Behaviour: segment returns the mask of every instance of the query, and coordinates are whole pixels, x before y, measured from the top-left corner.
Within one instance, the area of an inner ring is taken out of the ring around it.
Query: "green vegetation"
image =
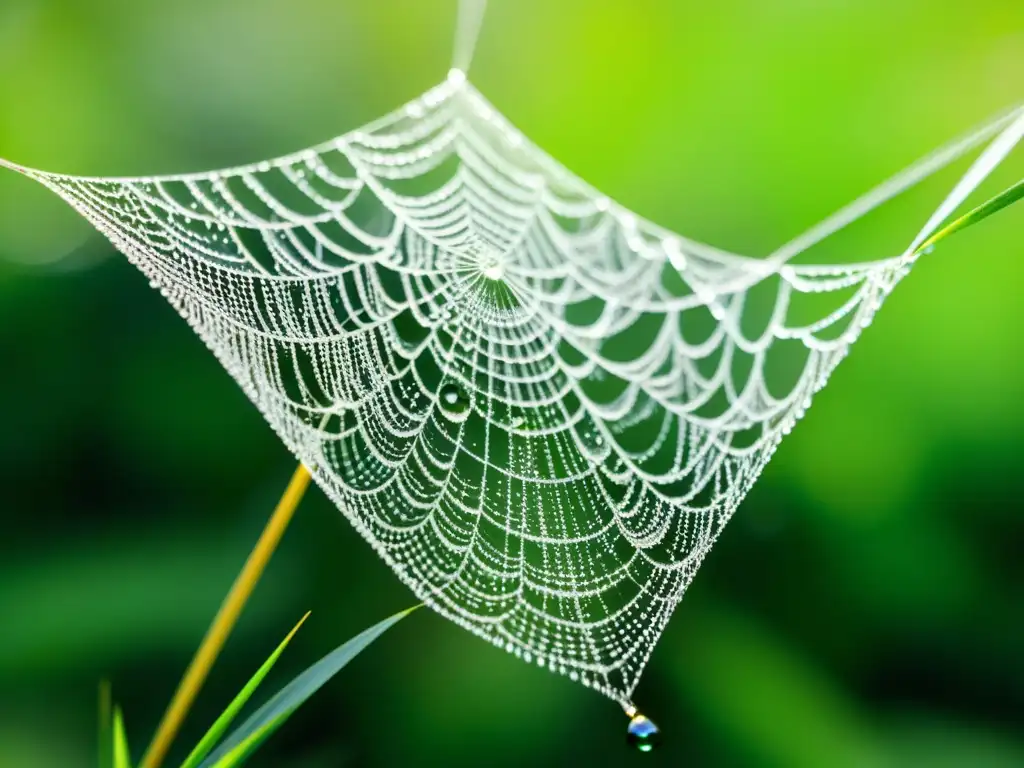
[[[1020,611],[1024,542],[1024,335],[1020,334],[1024,209],[1019,202],[941,244],[900,286],[764,473],[706,562],[650,661],[637,701],[665,734],[662,751],[639,757],[623,746],[625,720],[606,700],[500,651],[425,611],[413,632],[387,633],[376,650],[387,663],[354,665],[257,753],[251,764],[289,768],[461,766],[620,766],[630,759],[663,766],[1016,768],[1024,763],[1024,614]],[[109,674],[125,712],[130,743],[139,751],[289,476],[291,457],[216,361],[137,271],[59,200],[13,173],[0,173],[0,572],[0,765],[34,768],[96,764],[95,682]],[[913,160],[1024,96],[1024,4],[1012,0],[809,3],[805,0],[611,3],[493,2],[471,73],[497,106],[552,155],[622,203],[684,234],[744,253],[765,254]],[[445,75],[455,4],[406,1],[259,3],[12,0],[0,6],[0,156],[42,168],[89,174],[142,174],[229,166],[305,146],[371,120]],[[409,601],[408,593],[326,498],[312,491],[290,529],[180,735],[183,757],[246,681],[302,605],[315,613],[274,668],[288,680],[329,648]],[[961,172],[961,164],[807,254],[819,262],[882,258],[902,250]],[[981,206],[1024,176],[1019,149],[965,207]]]
[[[307,700],[363,650],[388,629],[416,608],[412,608],[391,616],[346,642],[297,677],[266,702],[229,735],[225,736],[232,723],[275,664],[309,614],[305,616],[285,638],[235,697],[181,764],[181,768],[233,768],[242,764]],[[101,740],[109,739],[109,745],[101,742],[101,768],[133,768],[121,708],[115,707],[112,725],[101,719]],[[101,718],[108,714],[101,711]]]

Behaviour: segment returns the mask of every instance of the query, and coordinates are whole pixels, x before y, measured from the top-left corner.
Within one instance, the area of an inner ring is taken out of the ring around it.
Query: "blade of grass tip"
[[[113,762],[113,755],[112,746],[113,742],[112,729],[112,706],[111,685],[108,680],[102,680],[99,685],[98,694],[98,748],[99,768],[112,768]]]
[[[131,768],[130,754],[124,726],[123,716],[120,708],[115,706],[113,717],[113,764],[114,768]]]
[[[282,722],[363,650],[394,624],[421,606],[417,605],[390,617],[369,628],[340,646],[301,673],[257,710],[237,729],[201,764],[200,768],[215,768],[220,760],[248,738],[271,722]]]
[[[289,643],[310,614],[307,612],[232,701],[207,732],[183,763],[181,768],[195,768],[213,748],[245,704],[272,668]]]
[[[1024,178],[1006,190],[943,227],[925,241],[916,249],[915,253],[922,253],[933,247],[942,240],[957,232],[980,222],[1024,197]]]
[[[159,768],[198,693],[274,552],[308,486],[311,476],[306,467],[300,464],[294,473],[290,482],[251,553],[228,593],[179,685],[141,762],[142,768]]]

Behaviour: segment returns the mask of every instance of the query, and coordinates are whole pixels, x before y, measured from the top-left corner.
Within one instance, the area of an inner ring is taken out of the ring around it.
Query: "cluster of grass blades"
[[[418,605],[382,620],[340,646],[300,674],[251,715],[242,725],[226,736],[228,728],[276,662],[309,614],[302,618],[219,717],[182,764],[180,768],[232,768],[240,765],[311,696],[365,648],[393,625],[416,609]],[[181,725],[293,516],[309,484],[311,472],[300,463],[256,544],[235,580],[183,677],[138,768],[160,768]],[[111,705],[110,686],[101,685],[100,708],[100,768],[133,768],[122,712]]]
[[[347,641],[301,673],[258,708],[239,726],[228,734],[228,730],[257,688],[268,674],[309,614],[302,618],[235,697],[181,764],[179,768],[234,768],[243,764],[300,706],[362,651],[394,624],[415,610],[418,605],[387,618]],[[110,686],[103,684],[100,696],[100,768],[134,768],[131,760],[123,715],[119,707],[110,708]]]
[[[308,615],[299,622],[244,687],[183,762],[180,768],[233,768],[242,764],[311,696],[359,653],[389,628],[413,611],[414,607],[387,618],[343,644],[299,675],[245,720],[243,724],[227,735],[228,729],[261,682],[265,678]],[[228,594],[183,678],[139,768],[159,768],[182,722],[290,521],[311,479],[309,471],[300,464],[257,543]],[[111,704],[109,686],[103,685],[101,691],[100,768],[133,768],[122,712]],[[940,228],[917,247],[915,253],[930,252],[940,241],[981,221],[1024,197],[1024,179],[1000,194]]]

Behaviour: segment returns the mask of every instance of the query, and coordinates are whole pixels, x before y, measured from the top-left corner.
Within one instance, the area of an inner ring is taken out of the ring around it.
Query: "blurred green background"
[[[294,718],[254,764],[268,766],[559,766],[563,765],[1008,767],[1024,765],[1024,471],[1024,323],[1024,208],[1017,207],[949,241],[919,263],[778,453],[707,561],[656,650],[635,698],[666,734],[665,750],[643,758],[626,750],[619,708],[584,688],[517,661],[429,613],[418,612],[374,646]],[[139,754],[196,645],[293,469],[292,460],[228,376],[143,277],[57,198],[6,171],[0,191],[0,767],[92,765],[97,680],[110,676]],[[687,235],[753,254],[764,254],[922,154],[1024,97],[1024,5],[1017,0],[727,0],[713,4],[663,0],[492,0],[471,75],[480,89],[534,140],[593,184],[641,213]],[[319,142],[391,109],[445,76],[455,12],[454,0],[91,0],[3,0],[0,4],[0,155],[31,166],[80,174],[121,175],[197,170],[259,159]],[[188,723],[181,746],[197,736],[303,612],[314,612],[268,684],[281,683],[331,647],[414,600],[316,489],[310,493]],[[822,258],[852,260],[890,255],[909,241],[956,177],[947,175],[820,249]],[[1020,149],[985,192],[1024,176]]]

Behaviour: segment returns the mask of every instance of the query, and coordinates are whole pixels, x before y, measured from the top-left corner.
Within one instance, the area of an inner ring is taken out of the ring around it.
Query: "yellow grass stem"
[[[194,700],[238,619],[255,586],[279,543],[310,481],[310,472],[300,463],[289,484],[255,546],[227,595],[181,681],[141,763],[141,768],[158,768],[164,759]]]

